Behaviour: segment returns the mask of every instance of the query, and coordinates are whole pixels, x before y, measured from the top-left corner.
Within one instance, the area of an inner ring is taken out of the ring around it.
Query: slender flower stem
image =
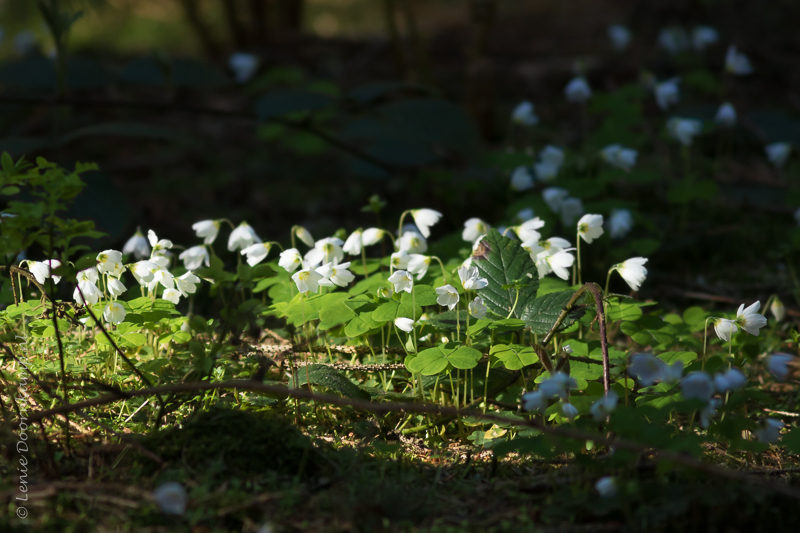
[[[716,320],[716,317],[708,317],[704,323],[704,334],[703,351],[701,365],[701,371],[704,370],[706,359],[707,335],[708,321],[713,319]]]
[[[365,278],[368,276],[367,271],[365,248],[362,244],[361,250],[363,273]]]
[[[613,271],[616,270],[616,267],[612,267],[608,272],[605,287],[604,294],[607,298],[608,294],[610,281],[610,277]]]
[[[398,229],[398,238],[402,236],[402,231],[403,223],[405,216],[411,213],[411,211],[409,210],[405,210],[401,215],[399,220]],[[394,239],[392,239],[393,241],[394,243]]]
[[[519,288],[516,288],[516,292],[514,304],[511,309],[507,317],[505,318],[507,319],[511,318],[512,314],[513,314],[518,302],[519,292]]]
[[[580,230],[577,234],[577,284],[582,285],[581,266],[581,243]],[[573,279],[573,284],[575,284],[574,281]]]
[[[445,268],[440,258],[436,256],[431,256],[430,255],[431,259],[436,259],[440,265],[444,282],[446,284],[448,283],[447,280]]]

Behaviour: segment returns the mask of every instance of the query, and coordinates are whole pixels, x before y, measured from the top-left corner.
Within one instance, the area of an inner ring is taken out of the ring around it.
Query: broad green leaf
[[[300,367],[296,369],[296,375],[300,386],[304,386],[310,382],[313,385],[325,387],[345,397],[355,399],[370,400],[370,395],[362,390],[345,376],[336,370],[326,365],[312,364],[305,367]]]
[[[414,294],[412,302],[412,295],[406,292],[402,293],[401,300],[390,300],[378,306],[372,317],[376,322],[383,322],[392,321],[399,317],[418,319],[422,314],[422,305],[431,305],[436,302],[436,294],[432,287],[425,285],[418,285],[413,288]],[[416,304],[412,308],[412,304]]]
[[[321,308],[347,298],[348,294],[341,292],[335,292],[321,295],[316,295],[309,297],[298,293],[289,303],[283,311],[283,315],[289,324],[300,325],[310,321],[320,319],[319,313]]]
[[[521,248],[519,242],[503,236],[493,228],[482,241],[472,258],[472,264],[477,266],[481,277],[488,279],[488,286],[478,291],[490,311],[502,318],[506,318],[510,313],[512,317],[521,318],[523,312],[536,297],[539,281],[537,269],[528,252]],[[501,288],[517,280],[521,280],[526,284],[518,293],[514,288],[506,289]]]
[[[535,363],[539,361],[538,355],[531,346],[496,344],[490,350],[490,354],[502,361],[505,367],[510,370],[518,370],[524,367]]]
[[[628,321],[622,322],[621,327],[622,332],[630,336],[636,342],[643,345],[668,343],[674,339],[674,327],[668,323],[657,317],[649,315],[641,317],[637,322]]]
[[[637,302],[633,302],[617,299],[619,298],[611,298],[606,315],[608,320],[613,321],[623,320],[628,321],[635,321],[642,317],[642,313],[641,307]]]
[[[427,376],[435,375],[440,373],[447,369],[451,364],[453,368],[466,369],[474,368],[482,355],[478,350],[465,346],[460,346],[456,343],[452,342],[424,350],[412,359],[408,360],[407,365],[408,370],[413,373],[420,373]]]
[[[670,365],[677,361],[682,361],[685,368],[690,363],[694,361],[698,358],[697,354],[695,352],[681,351],[670,351],[659,354],[658,357],[665,362]]]
[[[259,120],[267,120],[282,116],[291,113],[301,112],[305,111],[309,112],[319,110],[328,106],[332,103],[332,99],[326,95],[304,91],[290,90],[282,90],[273,92],[265,95],[256,102],[256,110]]]
[[[526,325],[530,327],[532,332],[536,334],[545,334],[549,332],[555,324],[560,314],[574,294],[574,291],[569,290],[564,292],[549,293],[533,300],[528,305],[523,311],[520,318],[525,321]],[[564,330],[582,316],[583,311],[579,309],[573,311],[567,316],[558,329],[559,331]]]

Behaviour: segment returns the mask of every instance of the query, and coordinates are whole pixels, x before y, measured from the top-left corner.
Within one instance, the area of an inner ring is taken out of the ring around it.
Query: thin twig
[[[493,414],[484,414],[474,409],[457,409],[436,404],[394,403],[377,403],[328,395],[315,394],[303,389],[294,389],[246,380],[233,380],[215,383],[209,382],[186,383],[129,391],[121,395],[104,396],[45,411],[31,414],[28,419],[33,422],[72,411],[111,403],[121,399],[154,395],[169,392],[192,392],[225,389],[235,389],[243,391],[266,392],[301,399],[312,399],[317,402],[360,409],[378,414],[397,412],[448,415],[456,417],[470,417],[502,423],[534,428],[546,434],[575,440],[588,441],[641,454],[645,453],[717,476],[750,484],[756,484],[800,501],[800,490],[792,487],[767,481],[744,472],[709,464],[687,454],[651,448],[633,441],[605,436],[601,433],[594,433],[563,426],[547,426],[536,420],[519,420]]]

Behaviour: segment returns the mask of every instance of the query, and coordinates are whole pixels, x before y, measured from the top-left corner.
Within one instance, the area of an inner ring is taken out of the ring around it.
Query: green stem
[[[442,262],[440,258],[436,256],[431,256],[431,259],[436,259],[440,265],[444,282],[445,284],[449,283],[447,281],[446,272]]]
[[[403,223],[405,216],[411,212],[410,210],[405,210],[401,215],[399,221],[398,228],[398,232],[397,234],[398,238],[402,237],[402,231]],[[394,237],[393,239],[392,238],[394,244]]]
[[[703,371],[705,366],[706,358],[707,337],[708,323],[709,320],[716,319],[715,317],[708,317],[704,323],[704,334],[703,351],[701,365],[701,371]]]
[[[518,301],[519,292],[519,288],[515,288],[516,292],[514,304],[511,309],[507,317],[505,318],[507,319],[511,318],[512,315],[517,305]]]

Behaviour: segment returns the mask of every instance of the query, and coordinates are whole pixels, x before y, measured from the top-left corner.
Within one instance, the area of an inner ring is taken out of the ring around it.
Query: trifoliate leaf
[[[447,369],[451,364],[453,368],[464,369],[470,369],[475,367],[482,354],[476,349],[465,346],[459,346],[458,343],[449,343],[424,350],[417,356],[407,361],[407,367],[410,372],[415,373],[420,373],[427,376],[435,375],[440,373]]]
[[[312,364],[305,367],[297,368],[295,372],[298,379],[299,386],[303,386],[310,382],[312,385],[325,387],[348,398],[369,400],[370,396],[367,392],[363,391],[345,376],[336,370],[326,365]]]
[[[521,318],[522,312],[536,297],[539,282],[537,269],[528,252],[521,248],[519,242],[503,236],[493,229],[484,237],[472,256],[473,263],[479,270],[480,276],[487,279],[489,285],[478,292],[491,312],[503,318],[511,314],[511,317]],[[501,288],[521,279],[526,281],[526,286],[518,291],[512,288],[506,289]]]
[[[509,345],[503,344],[496,344],[490,349],[490,354],[500,360],[507,369],[512,370],[518,370],[524,367],[538,362],[539,358],[533,347],[514,344]]]

